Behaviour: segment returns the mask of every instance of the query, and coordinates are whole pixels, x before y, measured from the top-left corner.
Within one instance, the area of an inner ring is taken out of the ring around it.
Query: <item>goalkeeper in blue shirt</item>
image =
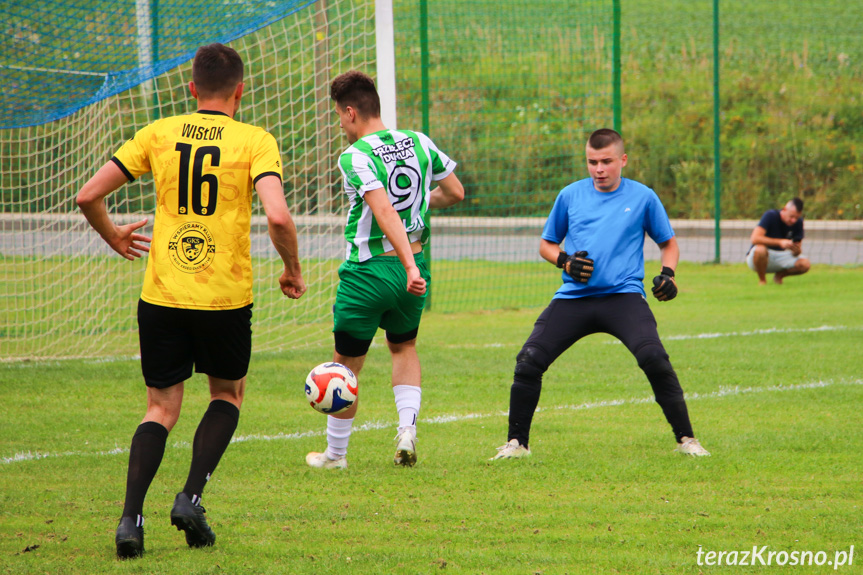
[[[655,319],[645,299],[643,246],[645,232],[660,247],[661,271],[653,280],[652,294],[660,301],[669,301],[677,295],[675,272],[679,258],[679,248],[665,209],[654,191],[638,182],[620,177],[627,160],[621,135],[612,129],[600,129],[590,135],[586,147],[587,165],[590,177],[570,184],[559,193],[541,235],[540,256],[562,270],[563,284],[535,323],[533,331],[517,356],[510,400],[508,442],[499,448],[493,460],[530,456],[529,439],[531,422],[539,400],[543,374],[558,357],[581,338],[594,333],[607,333],[619,339],[635,357],[651,384],[655,397],[671,427],[677,441],[676,451],[695,456],[709,455],[694,436],[681,386],[658,335]]]

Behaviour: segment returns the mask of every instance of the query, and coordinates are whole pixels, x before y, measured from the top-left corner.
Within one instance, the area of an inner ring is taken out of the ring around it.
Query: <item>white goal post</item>
[[[397,129],[396,67],[395,56],[394,29],[394,21],[392,0],[375,0],[376,10],[376,65],[377,73],[376,84],[381,102],[381,118],[385,126],[390,129]]]

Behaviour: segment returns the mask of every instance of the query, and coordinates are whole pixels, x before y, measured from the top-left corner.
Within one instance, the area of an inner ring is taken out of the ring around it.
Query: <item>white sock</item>
[[[398,430],[401,434],[406,428],[413,428],[416,435],[416,425],[421,403],[421,388],[416,386],[406,385],[394,385],[393,389],[396,407],[399,419],[399,426]]]
[[[346,456],[348,444],[352,429],[353,419],[340,419],[332,416],[327,416],[327,440],[328,446],[325,453],[328,459],[335,460]]]

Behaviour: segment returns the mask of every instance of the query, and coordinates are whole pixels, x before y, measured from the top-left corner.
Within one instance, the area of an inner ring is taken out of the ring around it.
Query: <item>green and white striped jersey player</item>
[[[386,130],[368,135],[355,142],[340,157],[339,166],[344,178],[344,188],[351,202],[344,236],[348,243],[346,257],[348,261],[361,262],[378,255],[393,251],[394,247],[378,225],[371,207],[361,198],[367,191],[384,188],[391,204],[402,221],[410,243],[419,242],[425,244],[431,235],[426,216],[429,208],[431,184],[450,176],[457,165],[424,134],[405,130]]]
[[[453,171],[456,164],[425,135],[405,130],[390,130],[382,123],[380,101],[373,79],[364,73],[352,71],[338,75],[332,82],[330,92],[340,124],[350,145],[340,156],[339,163],[350,204],[345,231],[347,242],[346,259],[339,268],[339,284],[333,308],[335,350],[332,360],[348,367],[358,378],[371,343],[378,329],[384,330],[392,362],[392,385],[398,418],[394,463],[403,467],[416,464],[416,424],[421,402],[421,370],[416,348],[417,335],[431,277],[423,252],[423,244],[429,240],[428,210],[450,206],[464,199],[464,188]],[[327,449],[323,452],[309,452],[306,457],[307,464],[315,468],[340,469],[347,467],[347,450],[357,406],[356,401],[347,411],[327,416]]]

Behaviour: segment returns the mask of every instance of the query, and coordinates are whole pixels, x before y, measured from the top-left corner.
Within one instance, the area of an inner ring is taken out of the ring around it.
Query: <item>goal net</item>
[[[335,74],[352,68],[375,71],[374,3],[342,0],[203,3],[193,0],[120,2],[99,0],[67,0],[63,3],[15,3],[0,7],[6,30],[0,37],[0,65],[10,96],[0,112],[0,335],[1,359],[126,356],[138,353],[136,309],[147,258],[132,263],[116,255],[87,224],[74,202],[79,188],[135,131],[157,118],[194,111],[194,103],[187,91],[192,56],[199,45],[220,40],[237,49],[246,63],[246,89],[237,119],[266,128],[278,140],[284,163],[284,186],[289,206],[302,231],[301,256],[308,293],[299,301],[285,299],[277,286],[282,263],[269,241],[262,209],[255,199],[252,243],[255,297],[253,333],[255,351],[280,350],[326,339],[339,259],[343,252],[340,179],[335,159],[345,143],[330,109],[329,83]],[[148,175],[108,196],[109,210],[118,223],[150,217],[145,233],[151,229],[154,198],[152,177]]]
[[[383,0],[229,0],[220,4],[198,0],[66,0],[49,3],[0,3],[0,64],[7,96],[0,104],[0,359],[125,356],[138,353],[136,311],[146,261],[129,262],[113,253],[87,224],[74,202],[79,188],[136,130],[158,118],[191,112],[194,106],[187,89],[191,60],[198,45],[219,41],[235,47],[246,61],[246,88],[238,119],[267,129],[276,137],[284,158],[284,193],[299,230],[301,261],[308,291],[299,301],[285,299],[277,285],[282,265],[268,238],[262,209],[255,205],[252,240],[255,299],[252,340],[255,351],[274,351],[331,343],[332,307],[344,245],[343,230],[346,203],[335,159],[346,144],[331,109],[328,87],[334,75],[355,68],[377,77],[376,5]],[[590,130],[612,124],[612,1],[606,0],[512,1],[504,11],[496,0],[397,0],[392,3],[398,127],[426,132],[459,165],[457,172],[469,196],[463,203],[433,214],[430,256],[433,278],[430,308],[443,313],[545,305],[560,281],[560,273],[539,260],[537,249],[542,225],[558,191],[575,177],[577,150]],[[119,223],[153,216],[153,178],[146,176],[109,196],[109,211]]]

